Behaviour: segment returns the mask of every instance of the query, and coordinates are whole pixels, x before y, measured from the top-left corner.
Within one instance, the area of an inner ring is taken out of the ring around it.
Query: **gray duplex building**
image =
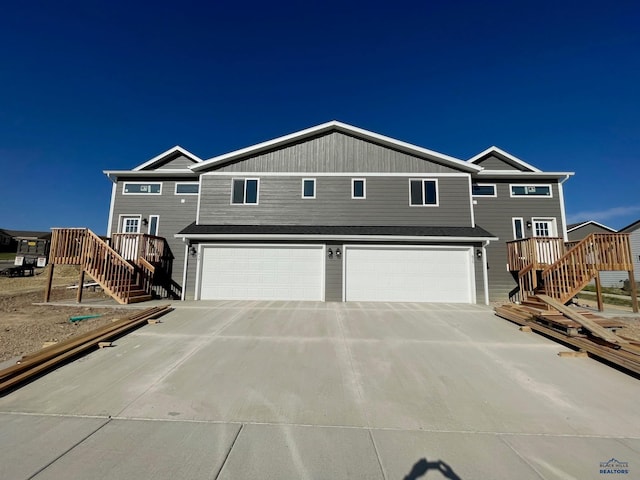
[[[172,285],[168,292],[183,299],[220,299],[484,303],[506,299],[517,283],[507,265],[505,241],[535,236],[567,238],[562,184],[573,174],[569,172],[544,172],[494,146],[466,161],[335,121],[205,160],[177,146],[130,170],[104,171],[113,183],[107,234],[142,233],[164,237],[171,253],[167,273]]]

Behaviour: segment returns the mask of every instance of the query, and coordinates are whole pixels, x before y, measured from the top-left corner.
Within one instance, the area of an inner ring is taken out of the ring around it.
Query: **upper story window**
[[[178,183],[178,181],[175,185],[175,195],[197,195],[199,192],[199,183],[195,182],[190,182]]]
[[[437,180],[427,179],[410,179],[410,206],[438,206],[438,189]]]
[[[551,185],[510,185],[511,197],[518,197],[522,196],[531,197],[552,197]]]
[[[352,179],[352,199],[362,199],[366,198],[366,179]]]
[[[316,198],[316,179],[302,179],[302,198],[307,198],[312,199]]]
[[[496,184],[484,184],[472,183],[472,196],[476,197],[477,196],[482,196],[495,197],[497,196],[496,191]]]
[[[162,185],[161,183],[135,183],[125,182],[123,185],[123,194],[134,195],[134,194],[143,195],[161,195]]]
[[[259,179],[232,179],[232,204],[258,204]]]

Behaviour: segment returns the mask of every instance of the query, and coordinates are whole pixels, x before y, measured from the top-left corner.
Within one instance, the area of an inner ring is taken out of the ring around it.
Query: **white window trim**
[[[545,237],[539,237],[535,235],[535,222],[551,222],[551,229],[549,237],[554,238],[558,237],[557,221],[556,217],[534,217],[531,219],[532,227],[532,236],[538,238],[547,238]]]
[[[409,178],[409,182],[408,197],[410,207],[416,207],[420,208],[427,207],[439,207],[439,187],[437,178]],[[422,193],[423,204],[411,204],[411,181],[421,181]],[[435,183],[436,193],[436,203],[432,204],[425,204],[424,202],[426,198],[425,195],[424,181],[431,181]]]
[[[473,183],[472,181],[472,197],[476,198],[497,198],[497,184],[483,183]],[[482,186],[492,186],[494,191],[493,195],[481,195],[473,194],[473,185]]]
[[[147,234],[157,236],[159,236],[159,215],[155,214],[156,215],[149,215],[148,220],[147,230]],[[154,216],[156,219],[156,232],[155,234],[151,234],[151,230],[152,222],[151,220]]]
[[[539,198],[546,199],[553,198],[553,189],[551,184],[526,184],[521,183],[517,184],[509,184],[509,192],[511,198]],[[513,195],[513,186],[524,187],[548,187],[550,192],[549,196],[535,195]]]
[[[140,233],[142,221],[142,215],[138,214],[119,214],[118,219],[117,233],[126,233],[122,231],[123,227],[123,219],[124,217],[131,218],[138,218],[138,232],[136,233]]]
[[[259,205],[260,185],[260,179],[253,177],[245,177],[247,178],[239,177],[233,177],[231,180],[231,192],[230,205]],[[243,203],[233,203],[233,189],[235,180],[244,180],[244,192]],[[247,181],[255,180],[257,182],[256,201],[255,203],[246,203],[246,194],[247,190],[246,187]]]
[[[513,236],[514,240],[520,240],[526,238],[526,225],[524,221],[523,217],[512,217],[512,222]],[[521,223],[522,228],[521,228],[523,236],[522,238],[518,238],[516,234],[516,228],[515,224],[518,219]]]
[[[175,185],[174,191],[174,195],[199,195],[200,188],[199,186],[198,188],[198,193],[178,193],[178,186],[181,185],[199,185],[199,182],[176,182]]]
[[[351,184],[352,188],[351,189],[351,197],[352,199],[361,200],[366,199],[366,178],[353,178]],[[362,181],[363,183],[363,196],[359,197],[355,197],[355,182],[358,181]]]
[[[301,198],[304,199],[315,199],[316,197],[316,179],[314,178],[303,178],[301,182]],[[313,195],[311,196],[305,196],[304,187],[306,181],[310,181],[313,182]]]
[[[123,182],[122,194],[125,195],[146,195],[144,196],[153,195],[161,195],[162,193],[162,182]],[[161,190],[157,193],[152,193],[150,192],[144,193],[126,192],[125,190],[127,185],[132,185],[130,184],[149,185],[159,185]]]

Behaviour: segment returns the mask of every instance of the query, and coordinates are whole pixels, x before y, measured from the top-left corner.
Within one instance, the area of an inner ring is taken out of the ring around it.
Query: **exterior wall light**
[[[142,220],[142,224],[145,226],[149,225],[147,224],[149,223],[147,218],[143,218]]]
[[[342,253],[340,248],[336,248],[336,256],[337,258],[341,258],[341,255]]]
[[[477,248],[476,253],[477,258],[482,258],[482,250]]]
[[[526,224],[527,229],[529,229],[533,226],[532,225],[531,221],[527,221]]]
[[[197,252],[196,247],[192,245],[192,246],[189,247],[189,253],[193,256],[195,256]]]
[[[328,250],[328,258],[331,258],[329,259],[333,258],[333,251],[330,247]]]

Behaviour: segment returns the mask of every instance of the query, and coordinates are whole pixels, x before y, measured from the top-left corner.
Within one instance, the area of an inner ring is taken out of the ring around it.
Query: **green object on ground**
[[[95,318],[102,316],[102,314],[94,314],[96,315],[92,315],[74,316],[69,318],[69,321],[73,323],[74,322],[76,322],[88,319]]]

